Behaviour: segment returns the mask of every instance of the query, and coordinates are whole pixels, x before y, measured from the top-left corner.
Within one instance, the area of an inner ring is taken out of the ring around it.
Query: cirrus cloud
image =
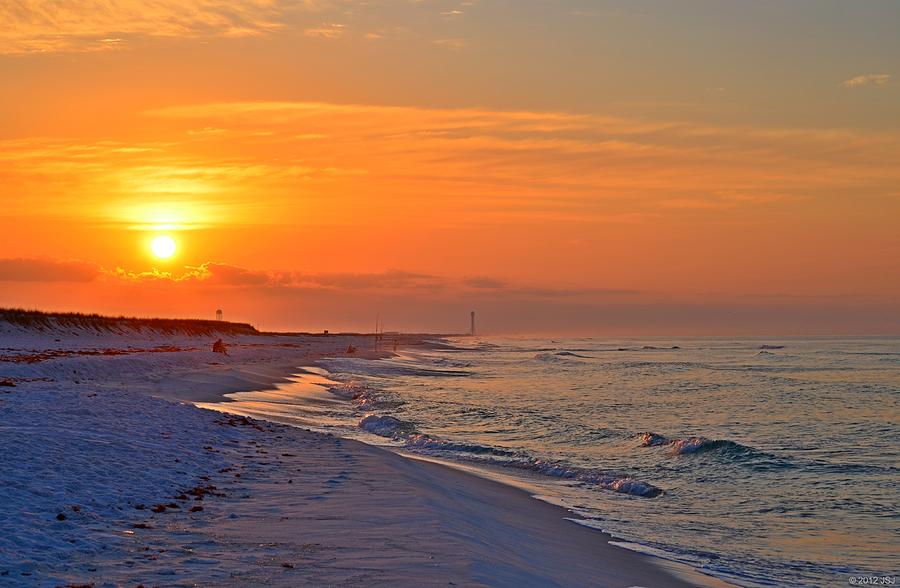
[[[151,3],[134,0],[68,0],[61,2],[50,0],[10,0],[0,3],[0,53],[25,53],[67,51],[96,51],[121,45],[124,41],[123,37],[138,36],[163,37],[208,37],[212,36],[241,37],[263,34],[283,27],[281,3],[275,0],[157,0]]]
[[[634,224],[690,210],[721,214],[755,208],[785,207],[841,192],[888,201],[899,180],[900,135],[890,130],[863,132],[846,129],[796,129],[700,124],[585,113],[510,111],[482,108],[432,108],[362,104],[256,101],[174,105],[144,112],[171,132],[172,139],[164,143],[33,138],[0,141],[1,192],[24,194],[40,185],[40,199],[10,199],[7,213],[25,215],[41,213],[83,215],[88,206],[97,220],[137,227],[175,222],[160,220],[175,215],[181,228],[253,222],[259,224],[303,223],[326,218],[337,224],[401,223],[422,210],[423,193],[428,195],[428,218],[416,215],[415,222],[441,226],[456,218],[481,223],[573,221]],[[265,205],[247,195],[266,193]]]
[[[866,74],[864,75],[859,75],[844,81],[840,84],[845,87],[852,88],[866,86],[884,86],[888,84],[892,77],[890,74]]]

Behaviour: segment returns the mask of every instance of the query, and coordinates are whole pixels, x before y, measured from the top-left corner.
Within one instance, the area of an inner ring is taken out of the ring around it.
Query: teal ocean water
[[[340,358],[323,361],[277,391],[236,395],[246,413],[326,430],[407,452],[467,465],[511,480],[586,517],[584,523],[611,533],[629,547],[684,563],[741,586],[847,585],[850,575],[894,576],[900,560],[900,449],[898,415],[900,392],[900,339],[601,339],[459,338],[383,360]]]

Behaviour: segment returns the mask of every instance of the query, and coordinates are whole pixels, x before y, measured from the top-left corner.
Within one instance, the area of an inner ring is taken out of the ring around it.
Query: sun
[[[158,236],[151,241],[151,249],[155,257],[162,259],[167,259],[173,256],[177,248],[175,241],[170,236]]]

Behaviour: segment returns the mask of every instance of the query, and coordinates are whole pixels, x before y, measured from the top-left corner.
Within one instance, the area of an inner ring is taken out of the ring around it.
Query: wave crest
[[[718,449],[728,449],[740,451],[753,451],[752,448],[727,440],[721,440],[711,439],[700,436],[695,436],[679,439],[670,439],[664,436],[651,432],[645,432],[638,436],[642,447],[653,447],[668,446],[672,455],[680,455],[691,454]]]
[[[640,497],[653,498],[664,493],[660,488],[627,476],[591,469],[574,467],[560,462],[542,460],[518,451],[470,443],[452,441],[436,438],[417,431],[413,423],[384,415],[368,414],[358,422],[358,427],[370,433],[403,443],[406,449],[434,455],[452,453],[454,458],[470,462],[528,471],[547,476],[578,481],[593,485],[606,490]]]
[[[503,462],[502,466],[536,472],[543,475],[566,479],[575,480],[597,486],[603,489],[639,497],[652,498],[663,494],[663,490],[651,484],[637,480],[631,477],[597,470],[575,467],[556,462],[550,462],[532,458]]]
[[[390,438],[394,438],[402,434],[404,430],[411,431],[415,429],[412,424],[390,416],[384,416],[369,414],[362,418],[358,424],[359,428],[376,435]]]
[[[649,432],[645,432],[638,437],[641,439],[641,447],[651,447],[671,443],[668,439],[661,435],[655,433]]]
[[[713,440],[703,437],[692,437],[684,439],[679,439],[672,442],[672,453],[677,454],[689,454],[716,448],[727,442]]]
[[[339,397],[352,403],[357,411],[366,411],[378,409],[386,409],[395,408],[403,404],[401,400],[387,396],[372,388],[364,384],[360,384],[350,381],[328,387],[329,392]]]

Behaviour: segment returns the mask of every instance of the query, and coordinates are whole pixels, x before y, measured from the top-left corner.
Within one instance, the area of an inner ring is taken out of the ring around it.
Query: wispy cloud
[[[143,36],[156,37],[201,37],[215,36],[238,37],[262,34],[281,28],[282,5],[278,0],[157,0],[148,3],[135,0],[11,0],[0,3],[0,53],[21,53],[67,51],[96,51],[124,45],[129,37]]]
[[[258,136],[254,133],[228,133],[224,129],[208,127],[196,132],[186,132],[184,143],[129,143],[114,141],[87,141],[48,139],[23,139],[0,141],[0,174],[3,184],[0,194],[9,194],[39,185],[43,196],[38,204],[23,198],[7,202],[3,210],[7,214],[46,214],[81,215],[88,203],[94,220],[142,230],[160,225],[174,225],[182,229],[193,229],[226,223],[237,215],[252,217],[256,206],[245,197],[249,190],[280,190],[279,186],[296,183],[314,185],[358,172],[330,165],[326,168],[311,167],[298,159],[273,161],[238,155],[213,158],[192,151],[214,139],[221,143],[271,140],[268,135]],[[315,142],[325,135],[302,134],[280,139],[291,143]]]
[[[530,210],[545,215],[597,215],[604,201],[631,200],[632,210],[615,210],[615,214],[646,213],[641,201],[709,199],[730,206],[774,204],[824,189],[838,189],[842,186],[888,184],[900,178],[894,165],[900,151],[900,137],[892,133],[861,133],[832,129],[797,130],[759,127],[705,125],[610,116],[551,112],[505,111],[485,109],[444,109],[302,102],[245,102],[182,106],[152,111],[152,117],[217,126],[228,123],[238,132],[262,125],[275,130],[272,142],[299,130],[329,136],[315,143],[315,167],[341,166],[364,171],[369,192],[376,182],[399,198],[427,190],[433,203],[445,196],[481,210],[495,206],[509,216]],[[480,195],[475,203],[462,195],[467,193]]]
[[[279,31],[292,31],[307,37],[330,40],[347,39],[350,20],[368,33],[359,33],[364,39],[375,40],[400,36],[451,49],[461,49],[466,43],[460,38],[442,37],[433,29],[440,24],[458,20],[474,2],[464,2],[442,11],[420,13],[417,2],[394,0],[157,0],[151,2],[136,0],[9,0],[0,3],[0,54],[21,54],[67,52],[92,52],[126,48],[145,38],[207,39],[262,36]],[[421,26],[421,18],[431,19],[427,26]]]
[[[156,223],[203,224],[313,222],[320,218],[338,224],[401,222],[410,217],[423,226],[442,226],[446,223],[571,222],[637,223],[672,214],[723,214],[730,210],[783,207],[821,195],[852,191],[857,197],[887,197],[900,182],[900,137],[890,131],[862,133],[835,129],[799,129],[705,125],[578,113],[509,111],[475,108],[430,108],[303,102],[232,102],[173,106],[145,113],[174,140],[165,143],[39,139],[0,140],[0,176],[5,194],[25,194],[40,185],[40,200],[11,200],[7,214],[96,214],[104,221],[139,226]],[[427,195],[428,210],[422,208],[423,195]]]
[[[890,74],[867,74],[854,77],[844,81],[840,84],[845,87],[852,88],[866,86],[885,86],[891,81],[892,77]]]
[[[442,47],[453,50],[460,50],[464,49],[467,45],[466,40],[461,38],[440,38],[434,40],[432,44]]]
[[[325,23],[317,27],[306,29],[304,32],[305,36],[326,39],[338,39],[342,37],[346,31],[346,25],[338,23]]]

